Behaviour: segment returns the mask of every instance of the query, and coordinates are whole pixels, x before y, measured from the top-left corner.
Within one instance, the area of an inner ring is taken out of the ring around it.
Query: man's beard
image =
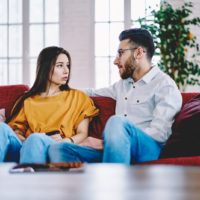
[[[122,79],[132,78],[132,76],[135,70],[135,67],[133,66],[134,60],[131,56],[127,61],[124,66],[125,66],[125,69],[124,70],[120,75]]]

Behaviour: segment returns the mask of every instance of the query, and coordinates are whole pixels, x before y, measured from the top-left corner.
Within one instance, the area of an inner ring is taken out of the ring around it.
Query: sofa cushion
[[[188,156],[200,155],[200,95],[197,95],[185,104],[182,108],[180,112],[177,116],[174,124],[173,125],[172,131],[173,133],[167,142],[162,152],[160,157],[163,158],[171,157]]]
[[[90,124],[89,131],[89,136],[91,136],[97,138],[102,139],[102,133],[105,126],[106,122],[110,116],[115,114],[115,100],[112,99],[107,97],[91,97],[91,98],[94,102],[95,106],[100,110],[100,112],[98,116],[94,117]]]
[[[164,158],[156,160],[150,161],[145,162],[137,164],[138,165],[149,165],[162,164],[166,165],[167,164],[171,165],[174,164],[172,165],[191,166],[200,166],[200,156],[192,156],[190,157],[185,157],[169,158]]]
[[[20,84],[18,85],[12,85],[0,86],[0,109],[3,108],[5,108],[5,112],[6,118],[10,113],[12,108],[15,102],[19,96],[21,96],[24,92],[28,90],[30,88],[26,85]]]

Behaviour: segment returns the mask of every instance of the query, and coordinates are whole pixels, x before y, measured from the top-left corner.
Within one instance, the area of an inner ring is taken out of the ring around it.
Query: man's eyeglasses
[[[117,57],[121,58],[120,57],[125,53],[125,51],[131,50],[131,51],[139,48],[140,47],[136,47],[134,48],[122,49],[118,49],[117,53]],[[143,52],[147,52],[145,51],[143,50]]]

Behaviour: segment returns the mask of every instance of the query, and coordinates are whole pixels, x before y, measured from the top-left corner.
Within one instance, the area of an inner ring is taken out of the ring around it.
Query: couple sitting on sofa
[[[165,74],[158,68],[151,65],[151,60],[154,53],[154,46],[152,37],[148,31],[144,29],[130,29],[121,32],[119,38],[120,42],[118,51],[114,63],[118,67],[120,75],[122,79],[111,86],[106,88],[96,90],[88,89],[86,93],[92,96],[105,96],[110,97],[116,100],[116,115],[112,116],[108,121],[103,132],[104,142],[102,146],[102,141],[94,138],[88,137],[88,128],[91,118],[98,114],[98,110],[88,96],[79,90],[71,89],[68,84],[70,75],[71,61],[69,53],[62,48],[56,47],[48,47],[42,50],[38,58],[37,65],[37,74],[36,79],[31,89],[18,99],[6,123],[0,123],[0,161],[14,161],[22,163],[69,162],[75,161],[88,162],[106,162],[130,164],[136,162],[141,162],[158,159],[163,146],[171,133],[171,127],[175,116],[181,108],[182,102],[182,97],[175,83],[169,76]]]

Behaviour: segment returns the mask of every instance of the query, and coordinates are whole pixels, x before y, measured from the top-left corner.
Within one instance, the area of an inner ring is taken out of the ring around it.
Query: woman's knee
[[[43,134],[39,133],[34,133],[32,134],[24,141],[23,146],[28,145],[28,146],[32,145],[36,146],[37,145],[43,144],[45,140],[45,139],[47,136]]]
[[[6,136],[11,136],[15,133],[14,132],[10,126],[3,122],[1,122],[0,125],[0,134]]]

